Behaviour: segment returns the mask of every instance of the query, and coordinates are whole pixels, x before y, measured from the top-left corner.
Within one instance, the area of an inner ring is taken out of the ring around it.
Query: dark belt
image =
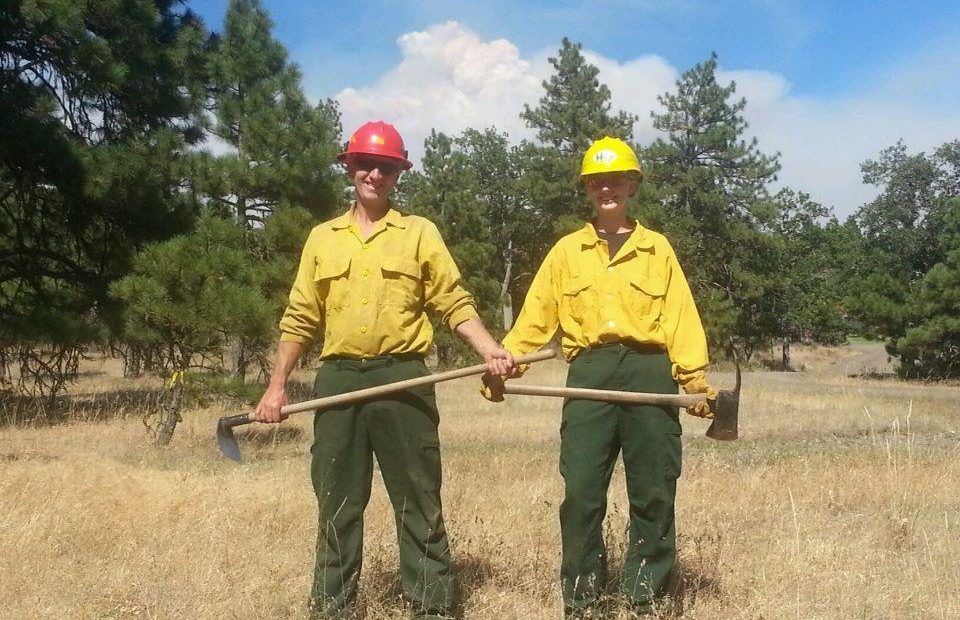
[[[604,353],[624,353],[633,352],[641,354],[665,354],[666,350],[662,345],[649,343],[640,343],[633,341],[615,341],[617,342],[604,343],[593,345],[581,350],[576,357],[583,355],[590,355]]]
[[[367,368],[388,366],[393,364],[411,361],[425,361],[425,355],[420,353],[400,353],[367,357],[360,357],[340,355],[333,355],[321,358],[321,362],[335,364],[337,368]]]

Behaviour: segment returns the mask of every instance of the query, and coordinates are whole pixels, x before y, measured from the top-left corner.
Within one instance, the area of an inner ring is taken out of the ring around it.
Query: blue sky
[[[901,137],[913,150],[927,150],[960,136],[960,2],[783,2],[779,0],[683,0],[475,1],[457,0],[334,2],[295,0],[261,0],[275,24],[274,32],[304,73],[304,88],[313,99],[335,97],[341,104],[346,132],[370,116],[396,122],[415,157],[422,149],[422,139],[432,127],[454,134],[468,126],[493,125],[515,137],[530,137],[516,117],[523,102],[536,103],[540,80],[550,75],[546,57],[555,53],[563,36],[581,43],[614,94],[614,105],[644,117],[635,129],[641,143],[656,137],[648,121],[657,94],[669,88],[680,73],[717,51],[723,78],[736,80],[739,94],[748,98],[747,117],[763,151],[782,153],[781,183],[809,192],[844,216],[874,194],[860,183],[859,163]],[[213,31],[221,28],[227,0],[189,1]]]

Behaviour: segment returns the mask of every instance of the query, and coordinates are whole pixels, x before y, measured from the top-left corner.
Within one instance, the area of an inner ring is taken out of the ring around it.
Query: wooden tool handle
[[[417,387],[456,379],[481,374],[487,370],[487,365],[483,363],[472,366],[363,389],[288,405],[281,408],[281,414],[285,417],[294,413],[351,403]],[[553,358],[556,353],[551,349],[546,349],[541,351],[520,356],[515,358],[516,364],[527,364]]]
[[[636,404],[667,405],[683,407],[689,407],[706,400],[706,394],[665,394],[578,388],[543,386],[517,384],[509,381],[504,384],[504,393],[509,394],[560,397],[571,399],[582,399],[632,403]]]

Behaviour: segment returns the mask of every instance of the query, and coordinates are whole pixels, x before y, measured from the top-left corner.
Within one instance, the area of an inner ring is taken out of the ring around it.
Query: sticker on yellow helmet
[[[612,172],[625,172],[632,171],[642,174],[642,170],[636,155],[631,147],[625,141],[607,136],[593,142],[584,155],[581,166],[581,176]]]
[[[605,149],[596,152],[593,157],[593,161],[600,164],[609,164],[613,162],[617,159],[617,154],[611,150]]]

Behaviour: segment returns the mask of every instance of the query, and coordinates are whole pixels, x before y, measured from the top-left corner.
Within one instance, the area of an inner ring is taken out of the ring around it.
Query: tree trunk
[[[124,370],[123,374],[125,378],[140,378],[144,369],[144,361],[142,353],[139,347],[126,347],[126,351],[123,357],[124,361]]]
[[[247,349],[244,341],[241,337],[235,344],[236,349],[235,376],[244,383],[250,361],[247,354]]]
[[[171,399],[164,410],[163,419],[157,435],[157,446],[165,446],[169,444],[178,422],[181,421],[180,412],[184,391],[184,383],[181,374],[180,377],[174,384],[171,389]]]
[[[504,253],[505,273],[504,277],[501,283],[501,295],[503,329],[508,332],[512,326],[514,318],[512,303],[512,298],[509,292],[509,284],[512,278],[513,254],[513,243],[511,239]]]
[[[782,368],[785,372],[791,370],[791,358],[790,343],[789,339],[782,339]]]

